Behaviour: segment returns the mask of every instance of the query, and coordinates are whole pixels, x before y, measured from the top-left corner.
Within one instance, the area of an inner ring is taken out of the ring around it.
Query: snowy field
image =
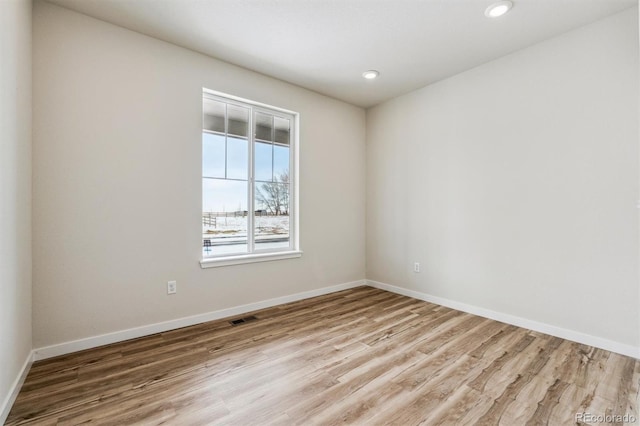
[[[235,253],[242,253],[247,251],[247,227],[248,221],[246,217],[217,217],[215,221],[215,227],[213,224],[203,225],[203,241],[209,240],[212,246],[205,246],[203,243],[203,254],[205,257],[215,255]],[[256,232],[255,239],[255,248],[261,250],[268,249],[285,248],[289,246],[289,216],[255,216],[255,228]]]
[[[214,239],[229,237],[246,236],[247,232],[248,220],[246,217],[217,217],[215,226],[209,225],[203,225],[203,237]],[[258,239],[262,236],[285,238],[289,235],[289,216],[255,216],[255,224],[256,236]]]

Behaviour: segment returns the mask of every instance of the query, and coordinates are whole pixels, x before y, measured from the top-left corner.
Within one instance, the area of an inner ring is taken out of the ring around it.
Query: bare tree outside
[[[265,210],[268,215],[279,216],[289,216],[289,172],[285,171],[275,177],[274,182],[267,182],[263,183],[258,187],[256,187],[256,200],[259,204],[261,209]]]

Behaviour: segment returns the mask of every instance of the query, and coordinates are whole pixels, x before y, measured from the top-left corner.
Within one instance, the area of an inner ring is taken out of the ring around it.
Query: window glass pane
[[[227,130],[228,134],[237,136],[248,137],[248,132],[249,110],[248,108],[241,107],[232,105],[228,105],[227,108],[228,121],[228,125]]]
[[[236,138],[229,136],[227,138],[227,179],[248,179],[248,141],[245,139]]]
[[[225,112],[226,104],[224,103],[204,98],[203,103],[203,129],[223,133],[225,132]]]
[[[284,144],[289,145],[290,141],[290,121],[287,119],[276,117],[274,117],[274,123],[275,135],[274,133],[275,138],[274,139],[276,143]]]
[[[255,129],[256,139],[267,141],[273,141],[273,116],[261,113],[256,113],[255,120]]]
[[[266,181],[271,182],[273,175],[273,159],[272,154],[273,144],[257,142],[255,144],[254,152],[255,180],[260,181]]]
[[[212,177],[225,178],[225,136],[203,132],[203,177]]]
[[[248,252],[247,237],[248,222],[247,209],[248,182],[244,181],[234,181],[222,179],[203,179],[203,256],[209,256],[230,253],[244,253]]]
[[[289,169],[289,147],[287,146],[274,145],[274,180],[277,182],[284,182],[288,183]]]
[[[256,207],[254,223],[255,223],[255,249],[260,250],[280,248],[286,248],[290,246],[289,225],[289,185],[285,184],[270,182],[256,183],[255,198],[255,203]]]

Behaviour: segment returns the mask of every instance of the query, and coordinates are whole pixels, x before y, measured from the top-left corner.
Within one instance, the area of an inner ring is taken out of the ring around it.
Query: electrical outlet
[[[420,263],[416,262],[414,264],[414,271],[415,273],[419,273],[420,271]]]
[[[175,294],[177,291],[177,282],[175,281],[169,281],[167,284],[167,294],[172,295],[170,294]]]

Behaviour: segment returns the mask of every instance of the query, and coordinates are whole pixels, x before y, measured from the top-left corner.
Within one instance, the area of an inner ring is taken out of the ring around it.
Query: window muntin
[[[294,168],[294,130],[296,114],[226,97],[203,91],[203,129],[202,133],[203,155],[202,175],[203,183],[202,248],[203,258],[211,258],[297,250],[295,237]]]

